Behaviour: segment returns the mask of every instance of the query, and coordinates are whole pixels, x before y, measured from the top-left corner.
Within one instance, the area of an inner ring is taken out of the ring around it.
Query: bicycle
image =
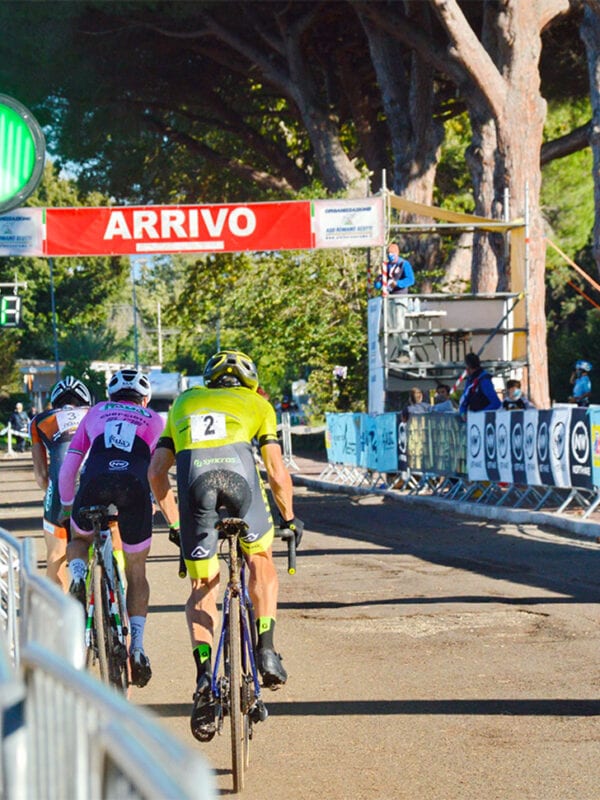
[[[248,592],[246,577],[246,562],[241,552],[239,540],[248,530],[248,526],[242,519],[231,517],[221,519],[216,526],[222,543],[220,555],[228,564],[228,578],[222,602],[221,627],[213,668],[211,688],[215,702],[215,717],[217,733],[222,734],[226,715],[230,718],[232,761],[233,791],[238,792],[244,788],[245,772],[249,765],[249,750],[253,732],[253,725],[268,718],[268,711],[262,697],[255,655],[257,643],[257,635],[253,605]],[[296,546],[295,534],[290,530],[285,529],[278,532],[277,536],[288,542],[288,573],[296,574]],[[179,576],[185,577],[185,565],[180,551]]]
[[[102,681],[126,694],[130,683],[127,646],[128,624],[123,577],[113,550],[110,522],[117,518],[110,506],[96,505],[80,509],[81,516],[92,524],[94,535],[86,588],[86,668],[92,671],[97,667]]]

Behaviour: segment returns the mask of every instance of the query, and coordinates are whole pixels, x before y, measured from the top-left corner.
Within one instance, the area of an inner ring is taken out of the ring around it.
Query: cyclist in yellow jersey
[[[173,404],[150,465],[149,478],[153,493],[169,525],[180,529],[182,550],[191,583],[191,592],[185,607],[197,673],[191,720],[192,734],[201,741],[210,741],[216,732],[214,702],[211,689],[212,648],[217,612],[217,597],[219,578],[217,522],[221,508],[229,515],[242,517],[250,528],[241,542],[250,571],[249,590],[256,613],[258,634],[257,663],[264,685],[273,688],[286,682],[287,675],[273,642],[279,579],[272,559],[273,523],[267,499],[253,455],[252,440],[258,441],[269,484],[282,518],[281,526],[295,530],[297,545],[302,535],[303,523],[294,517],[292,480],[284,462],[277,438],[275,410],[259,393],[256,367],[247,355],[234,351],[222,351],[210,358],[204,370],[205,387],[194,387],[182,393]],[[168,472],[176,463],[178,496],[177,503],[170,487]]]

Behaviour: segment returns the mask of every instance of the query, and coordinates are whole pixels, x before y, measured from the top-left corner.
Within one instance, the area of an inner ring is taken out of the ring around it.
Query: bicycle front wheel
[[[244,716],[242,705],[242,692],[243,688],[242,679],[240,612],[240,600],[238,596],[232,596],[230,600],[228,634],[229,666],[230,671],[229,680],[231,731],[232,763],[233,785],[234,792],[240,792],[244,787],[244,771],[246,766]]]
[[[119,576],[120,574],[117,562],[113,556],[113,573],[115,581],[114,596],[114,610],[115,618],[113,626],[111,619],[111,646],[109,651],[110,673],[110,682],[120,691],[127,694],[129,685],[129,676],[127,650],[128,620],[125,599]]]

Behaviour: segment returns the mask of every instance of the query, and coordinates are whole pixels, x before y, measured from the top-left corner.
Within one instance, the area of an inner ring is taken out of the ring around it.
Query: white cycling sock
[[[130,631],[131,635],[130,650],[131,652],[136,649],[143,649],[143,639],[146,617],[140,616],[133,616],[129,618],[130,626]]]
[[[77,558],[70,561],[68,565],[69,571],[73,580],[85,580],[87,572],[87,566],[85,561],[81,558]]]

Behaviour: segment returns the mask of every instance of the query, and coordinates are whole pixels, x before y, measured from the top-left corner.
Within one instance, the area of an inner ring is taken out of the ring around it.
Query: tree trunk
[[[589,140],[592,148],[593,162],[594,197],[596,210],[593,234],[593,252],[598,272],[600,273],[600,4],[596,2],[585,6],[583,18],[580,29],[581,37],[585,45],[587,57],[592,111],[592,120]]]

